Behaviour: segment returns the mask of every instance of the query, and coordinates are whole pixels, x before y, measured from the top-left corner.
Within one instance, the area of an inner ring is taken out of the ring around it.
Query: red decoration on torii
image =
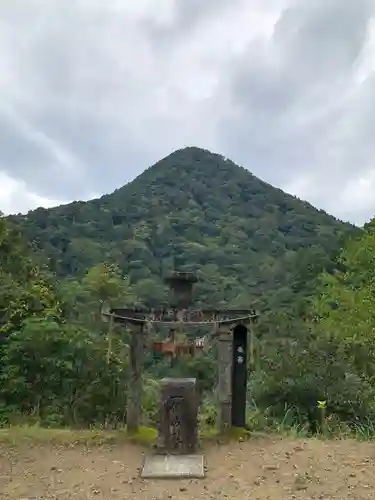
[[[200,338],[193,341],[187,342],[176,342],[175,335],[175,330],[171,330],[170,335],[165,341],[154,341],[152,345],[153,349],[162,353],[170,357],[174,358],[178,357],[182,355],[187,355],[194,356],[197,351],[201,351],[204,347],[204,339]]]

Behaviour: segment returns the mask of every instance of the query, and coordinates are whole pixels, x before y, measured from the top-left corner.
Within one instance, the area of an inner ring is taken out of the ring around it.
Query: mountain
[[[47,258],[50,267],[60,279],[84,274],[90,267],[100,262],[116,263],[129,278],[137,294],[146,304],[153,305],[164,300],[165,289],[160,278],[173,268],[196,271],[202,279],[197,286],[197,301],[219,306],[246,307],[251,303],[263,308],[276,308],[290,303],[295,292],[297,270],[309,279],[332,259],[340,244],[341,237],[359,230],[264,182],[226,158],[202,149],[190,147],[175,152],[150,167],[133,181],[112,193],[87,202],[76,202],[50,209],[39,208],[25,215],[11,216],[12,220]]]

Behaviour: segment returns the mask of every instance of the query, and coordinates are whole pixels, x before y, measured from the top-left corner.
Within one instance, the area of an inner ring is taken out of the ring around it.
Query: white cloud
[[[266,180],[286,189],[339,216],[361,223],[375,213],[375,197],[369,196],[372,188],[362,182],[373,168],[375,121],[373,114],[375,103],[375,47],[374,0],[161,0],[139,0],[132,2],[117,0],[15,0],[0,3],[0,163],[7,178],[16,179],[42,200],[88,198],[91,192],[109,192],[133,178],[153,162],[184,145],[196,145],[224,154]],[[13,210],[34,206],[29,195],[24,191],[12,201]],[[354,185],[356,195],[348,195]]]
[[[351,207],[355,206],[359,215],[366,213],[370,207],[375,212],[375,202],[374,198],[375,188],[375,166],[368,171],[358,176],[351,180],[348,181],[342,193],[338,193],[338,202],[342,204],[342,206]],[[358,223],[362,223],[365,221],[359,217]],[[346,214],[350,215],[350,208]]]
[[[43,207],[47,208],[63,204],[62,200],[50,199],[39,196],[36,194],[29,191],[24,183],[13,179],[3,172],[0,171],[0,211],[5,214],[20,213],[25,213],[31,210],[39,207]]]
[[[74,175],[83,169],[83,165],[81,165],[79,160],[63,147],[46,134],[47,133],[34,126],[23,116],[12,107],[0,102],[0,111],[4,117],[8,119],[8,123],[15,128],[20,137],[26,142],[30,143],[46,153],[51,157],[52,164],[65,169],[69,175]]]

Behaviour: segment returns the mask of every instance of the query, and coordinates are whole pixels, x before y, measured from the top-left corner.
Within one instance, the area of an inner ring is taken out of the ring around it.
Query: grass
[[[140,427],[137,433],[132,434],[128,434],[125,429],[116,430],[86,429],[81,430],[65,428],[46,428],[36,425],[14,425],[6,428],[0,429],[0,444],[8,445],[29,444],[48,444],[64,446],[97,446],[116,443],[123,443],[127,442],[147,447],[151,446],[155,443],[157,436],[157,429],[149,427]],[[200,429],[199,438],[202,444],[213,441],[244,440],[248,439],[252,436],[251,432],[245,429],[237,428],[232,428],[223,433],[219,433],[215,427],[206,426],[204,429]]]
[[[126,434],[128,440],[136,444],[142,445],[145,446],[150,446],[154,444],[156,440],[157,436],[157,431],[155,428],[149,427],[140,427],[137,433],[131,434],[132,435]]]
[[[157,433],[155,429],[145,427],[141,427],[138,432],[131,435],[127,433],[125,429],[116,430],[86,429],[79,430],[66,428],[44,428],[38,425],[23,425],[21,426],[11,426],[6,428],[0,429],[0,444],[13,445],[26,443],[41,444],[49,444],[65,446],[75,446],[79,445],[92,446],[97,446],[116,443],[129,442],[145,446],[152,444],[155,441]]]
[[[354,430],[356,438],[357,439],[363,441],[371,441],[375,439],[375,422],[369,419],[368,418],[365,422],[359,423],[355,423],[354,426]]]
[[[223,440],[227,441],[228,440],[243,440],[247,439],[252,436],[251,432],[246,429],[240,428],[231,428],[221,434],[214,426],[205,426],[199,430],[199,438],[202,443],[218,440],[219,441]]]
[[[137,433],[131,434],[127,433],[125,428],[114,430],[107,430],[98,428],[88,429],[54,428],[45,428],[37,424],[31,425],[14,425],[4,428],[0,428],[0,445],[35,444],[49,444],[65,446],[75,446],[79,445],[92,446],[128,442],[149,448],[155,443],[157,436],[157,429],[150,427],[140,427]],[[242,441],[261,437],[278,436],[291,437],[296,439],[308,437],[306,426],[293,424],[287,411],[285,417],[276,424],[259,419],[259,415],[252,415],[253,418],[249,420],[250,430],[241,428],[232,428],[221,434],[213,425],[201,425],[199,431],[199,439],[202,445],[212,442],[224,443],[233,440]],[[362,441],[370,441],[375,440],[375,422],[369,420],[359,423],[355,423],[350,427],[327,420],[327,432],[323,435],[316,434],[315,438],[326,439],[356,439]]]

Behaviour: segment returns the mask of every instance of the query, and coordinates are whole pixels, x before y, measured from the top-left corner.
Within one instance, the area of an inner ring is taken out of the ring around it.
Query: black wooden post
[[[246,327],[243,325],[237,325],[233,331],[232,369],[232,394],[231,417],[232,426],[237,427],[246,427],[246,410],[247,388],[247,336],[248,332]]]

